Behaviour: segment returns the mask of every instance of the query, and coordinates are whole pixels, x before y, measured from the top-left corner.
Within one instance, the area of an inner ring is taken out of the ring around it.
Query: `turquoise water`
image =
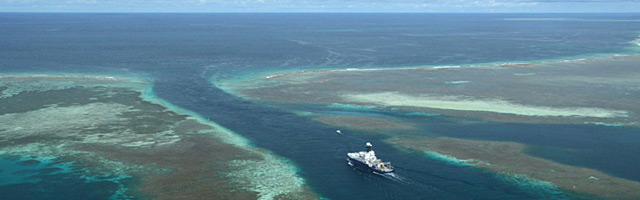
[[[68,162],[64,162],[49,158],[38,158],[11,156],[0,157],[0,191],[3,199],[128,199],[129,197],[123,194],[124,185],[128,180],[117,177],[105,176],[88,176],[82,173],[81,169]]]
[[[313,190],[323,197],[334,199],[511,199],[555,199],[568,197],[563,192],[519,179],[514,182],[472,167],[454,165],[435,159],[429,159],[421,152],[404,152],[384,143],[385,136],[369,136],[365,133],[349,135],[327,134],[335,132],[335,128],[277,108],[251,102],[231,95],[211,84],[209,80],[240,78],[244,75],[273,70],[290,70],[403,67],[413,66],[468,65],[480,63],[501,63],[585,57],[599,55],[636,53],[640,15],[636,14],[6,14],[0,15],[0,72],[54,72],[143,74],[155,78],[153,93],[172,104],[190,110],[247,138],[258,147],[265,148],[292,161]],[[328,108],[305,108],[336,114],[386,116],[419,122],[421,129],[414,134],[503,141],[515,141],[535,146],[530,154],[567,164],[595,168],[616,176],[639,181],[640,140],[637,128],[611,127],[588,125],[503,124],[486,122],[464,125],[436,113],[406,113],[336,104]],[[0,161],[3,177],[9,177],[0,184],[0,193],[11,199],[33,198],[42,199],[106,199],[120,191],[120,184],[112,180],[88,181],[77,174],[49,164],[6,159]],[[344,163],[344,153],[361,149],[362,144],[368,141],[374,143],[380,156],[395,163],[402,181],[392,180],[355,171]],[[538,21],[508,20],[512,18],[571,18],[588,20]],[[572,153],[554,151],[567,146],[579,150]],[[515,131],[523,134],[508,134]]]

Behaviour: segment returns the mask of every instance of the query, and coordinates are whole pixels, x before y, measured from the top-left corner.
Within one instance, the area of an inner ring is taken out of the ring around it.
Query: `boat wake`
[[[394,173],[387,173],[383,174],[374,172],[374,174],[376,174],[388,179],[399,183],[408,184],[410,183],[407,179],[401,176]]]
[[[411,182],[407,180],[407,179],[399,175],[394,173],[395,172],[389,173],[385,173],[371,172],[374,174],[378,175],[382,177],[399,183],[408,184]],[[348,165],[355,168],[354,164],[347,160]]]

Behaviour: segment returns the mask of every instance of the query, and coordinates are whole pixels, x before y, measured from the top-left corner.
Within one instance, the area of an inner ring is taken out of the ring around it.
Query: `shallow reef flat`
[[[236,81],[218,81],[217,85],[234,94],[257,101],[284,103],[294,103],[305,102],[310,104],[329,105],[336,103],[366,106],[410,112],[437,113],[453,116],[473,117],[502,122],[596,124],[611,124],[625,126],[640,126],[640,108],[634,105],[640,104],[640,73],[636,69],[640,62],[640,56],[636,55],[616,56],[523,64],[485,65],[420,68],[334,70],[295,72],[258,77]]]
[[[513,142],[485,141],[450,138],[445,137],[431,138],[421,138],[409,137],[399,138],[388,139],[388,142],[402,148],[425,152],[429,156],[436,159],[440,158],[453,164],[472,166],[483,168],[501,174],[506,177],[516,177],[525,178],[538,183],[544,184],[551,190],[556,186],[565,191],[596,195],[601,198],[612,199],[640,199],[640,183],[616,177],[591,169],[561,164],[548,160],[531,156],[525,153],[527,145]]]
[[[153,96],[151,82],[142,78],[130,77],[67,74],[59,75],[5,74],[0,77],[0,156],[17,156],[29,160],[48,160],[60,163],[67,163],[79,169],[86,179],[107,179],[121,184],[111,198],[123,199],[311,199],[318,198],[296,173],[295,166],[266,150],[253,147],[243,138],[228,130],[193,113],[176,107]]]
[[[532,126],[561,125],[599,128],[595,126],[621,126],[634,129],[640,126],[640,78],[640,55],[625,55],[569,60],[511,64],[431,67],[418,67],[375,69],[343,69],[277,73],[249,78],[218,80],[214,84],[233,94],[250,100],[275,106],[341,129],[359,130],[357,134],[376,134],[391,138],[385,141],[400,149],[423,152],[429,158],[465,166],[471,166],[485,169],[513,182],[568,194],[572,197],[591,199],[640,199],[640,183],[587,167],[563,163],[559,160],[546,159],[527,152],[534,144],[511,142],[507,138],[501,141],[461,139],[424,128],[442,124],[528,124]],[[552,131],[564,135],[565,128]],[[490,136],[497,129],[484,131]],[[516,129],[507,131],[518,134]],[[453,131],[445,128],[437,131]]]

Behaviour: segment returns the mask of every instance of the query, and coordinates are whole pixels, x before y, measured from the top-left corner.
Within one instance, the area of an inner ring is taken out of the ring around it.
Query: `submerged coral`
[[[242,137],[193,113],[174,106],[155,97],[151,91],[151,83],[139,79],[102,76],[74,75],[1,75],[0,80],[2,95],[0,102],[0,136],[0,156],[26,156],[49,162],[67,163],[80,173],[87,182],[98,181],[110,181],[120,185],[113,191],[112,198],[125,199],[140,195],[163,199],[211,197],[233,199],[258,198],[262,199],[285,198],[316,198],[298,175],[294,165],[264,150],[253,147]],[[133,188],[122,181],[131,178],[141,181]],[[171,187],[171,192],[165,192],[167,187]],[[264,170],[275,173],[270,176]],[[224,184],[216,190],[210,189]]]

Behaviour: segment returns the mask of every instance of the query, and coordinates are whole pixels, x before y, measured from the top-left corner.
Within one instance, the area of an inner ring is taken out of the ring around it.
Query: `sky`
[[[0,12],[409,12],[432,13],[586,13],[621,12],[640,12],[640,0],[0,0]]]

